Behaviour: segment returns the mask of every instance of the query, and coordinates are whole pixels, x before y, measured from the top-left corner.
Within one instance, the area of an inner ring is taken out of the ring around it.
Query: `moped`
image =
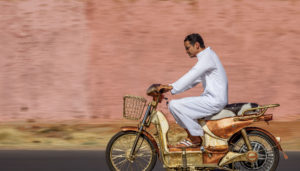
[[[153,169],[156,163],[158,156],[166,170],[213,170],[217,169],[226,170],[240,170],[275,171],[278,165],[280,156],[279,150],[283,152],[285,159],[287,156],[283,151],[280,144],[280,137],[275,137],[267,131],[258,127],[249,127],[250,124],[261,121],[271,122],[273,115],[265,112],[270,108],[278,107],[280,104],[272,104],[260,106],[254,103],[237,103],[227,105],[222,111],[207,118],[203,118],[198,120],[204,131],[204,135],[202,138],[202,146],[194,148],[176,148],[169,146],[168,137],[169,124],[165,116],[162,112],[157,110],[157,105],[165,99],[164,94],[167,90],[159,88],[159,85],[155,84],[149,87],[147,91],[147,95],[152,96],[152,101],[146,105],[147,101],[144,97],[130,96],[131,95],[124,96],[123,113],[125,119],[140,120],[145,107],[147,107],[142,119],[137,127],[128,126],[122,127],[120,132],[113,136],[109,142],[106,149],[106,161],[110,169],[123,171],[127,170],[140,171],[144,170],[149,171]],[[152,128],[156,128],[155,134],[150,134],[148,130],[153,123]]]

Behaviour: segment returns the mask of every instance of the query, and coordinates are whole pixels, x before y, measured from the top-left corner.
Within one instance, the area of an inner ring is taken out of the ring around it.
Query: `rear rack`
[[[264,115],[266,111],[270,108],[278,107],[281,105],[277,104],[268,104],[270,105],[258,106],[260,107],[251,108],[246,110],[239,116],[234,119],[235,121],[246,120],[253,119],[257,119]],[[252,111],[256,111],[259,110],[258,113],[250,115],[244,115],[248,112]]]

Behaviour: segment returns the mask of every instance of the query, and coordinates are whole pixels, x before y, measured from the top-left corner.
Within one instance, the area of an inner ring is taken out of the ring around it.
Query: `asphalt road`
[[[0,171],[105,171],[109,169],[106,165],[104,151],[42,151],[6,150],[2,150],[0,153]],[[281,157],[278,169],[276,170],[283,171],[300,171],[300,152],[288,152],[289,158],[288,160],[284,160],[282,156]],[[161,163],[160,164],[159,159],[154,170],[157,171],[163,170]]]

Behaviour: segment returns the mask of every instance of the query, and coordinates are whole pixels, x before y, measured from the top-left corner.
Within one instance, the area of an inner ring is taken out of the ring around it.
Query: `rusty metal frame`
[[[247,147],[248,151],[252,151],[252,147],[250,143],[250,141],[245,129],[242,129],[241,132],[242,136]]]
[[[251,120],[239,121],[235,121],[235,118],[223,118],[225,119],[215,120],[210,120],[206,122],[206,124],[209,130],[214,134],[219,137],[227,139],[228,138],[229,138],[237,132],[244,128],[245,127],[253,123],[255,121]]]
[[[227,153],[214,153],[204,152],[203,155],[203,162],[204,166],[206,164],[218,164],[220,161]]]
[[[228,152],[219,162],[218,165],[222,167],[223,166],[227,164],[232,163],[238,161],[248,161],[246,155],[247,157],[247,153],[241,153],[231,152],[232,151]]]

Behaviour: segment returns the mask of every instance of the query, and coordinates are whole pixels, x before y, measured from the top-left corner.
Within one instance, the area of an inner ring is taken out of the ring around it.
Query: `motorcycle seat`
[[[217,113],[212,115],[205,118],[203,119],[208,120],[216,120],[225,118],[229,117],[233,117],[241,115],[244,111],[249,109],[251,108],[255,108],[259,106],[257,103],[233,103],[231,104],[227,104],[224,108],[224,109]],[[244,114],[251,114],[259,112],[256,110],[254,111],[250,111]]]

